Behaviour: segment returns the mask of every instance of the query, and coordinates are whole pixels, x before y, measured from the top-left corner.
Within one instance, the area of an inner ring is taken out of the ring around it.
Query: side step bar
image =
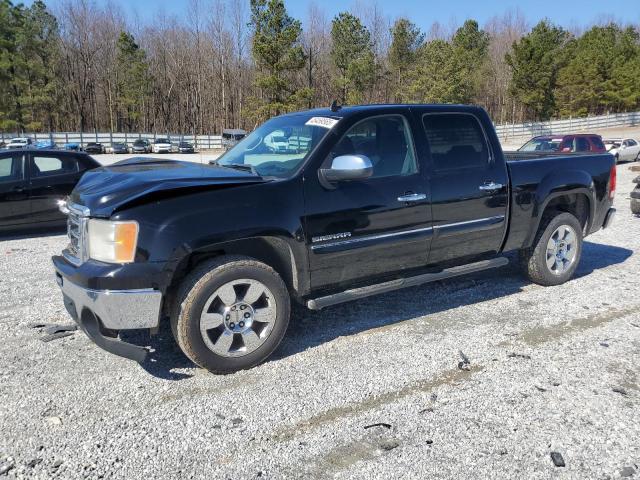
[[[465,265],[449,268],[436,273],[428,273],[406,278],[402,278],[374,285],[352,289],[330,295],[307,301],[307,307],[312,310],[320,310],[326,307],[374,295],[445,279],[476,272],[488,269],[501,267],[508,264],[509,260],[504,257],[500,257],[493,259],[485,260]]]

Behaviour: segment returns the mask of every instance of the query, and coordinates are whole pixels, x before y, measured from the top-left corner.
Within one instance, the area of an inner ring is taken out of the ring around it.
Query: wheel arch
[[[165,305],[171,305],[173,297],[181,282],[187,274],[203,262],[217,257],[229,255],[248,257],[266,264],[275,270],[284,282],[292,298],[298,299],[304,295],[308,286],[308,280],[305,273],[307,271],[306,260],[302,255],[295,253],[295,249],[288,240],[275,236],[258,236],[216,243],[195,249],[186,254],[177,262],[165,295]]]
[[[572,213],[579,220],[585,234],[590,231],[592,223],[596,213],[595,188],[591,177],[587,172],[578,170],[565,170],[563,171],[555,171],[545,176],[539,185],[536,194],[536,203],[534,211],[532,224],[524,246],[527,247],[531,245],[544,217],[553,211]]]

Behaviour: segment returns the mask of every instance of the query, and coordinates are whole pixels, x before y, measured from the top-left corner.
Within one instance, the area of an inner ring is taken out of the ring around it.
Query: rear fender
[[[541,222],[545,211],[550,202],[556,198],[567,195],[584,195],[588,201],[589,210],[587,220],[585,227],[585,231],[590,231],[595,213],[595,188],[591,177],[587,172],[580,170],[555,170],[546,175],[539,184],[535,196],[535,201],[532,218],[531,228],[525,240],[524,248],[528,247],[532,244]]]

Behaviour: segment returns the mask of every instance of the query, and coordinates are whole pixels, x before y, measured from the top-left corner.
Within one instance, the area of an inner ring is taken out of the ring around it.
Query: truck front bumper
[[[140,362],[145,361],[147,350],[139,346],[123,342],[117,339],[118,332],[122,330],[143,329],[158,327],[162,298],[161,292],[151,289],[125,290],[94,290],[78,286],[72,282],[56,268],[56,281],[62,290],[65,306],[69,314],[96,345],[111,353]]]

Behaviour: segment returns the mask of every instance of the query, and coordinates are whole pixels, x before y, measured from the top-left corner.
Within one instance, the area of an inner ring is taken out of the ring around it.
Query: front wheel
[[[580,260],[582,249],[583,237],[581,224],[575,216],[569,213],[559,213],[554,216],[548,216],[544,218],[531,248],[520,250],[520,259],[525,273],[531,281],[544,286],[558,285],[566,282],[573,276]]]
[[[251,258],[225,256],[203,264],[189,275],[183,282],[176,298],[171,317],[173,333],[180,348],[196,364],[215,373],[226,374],[253,367],[268,358],[278,346],[286,332],[290,315],[290,300],[286,286],[278,274],[270,267]]]
[[[631,198],[631,209],[632,213],[636,215],[640,215],[640,199]]]

